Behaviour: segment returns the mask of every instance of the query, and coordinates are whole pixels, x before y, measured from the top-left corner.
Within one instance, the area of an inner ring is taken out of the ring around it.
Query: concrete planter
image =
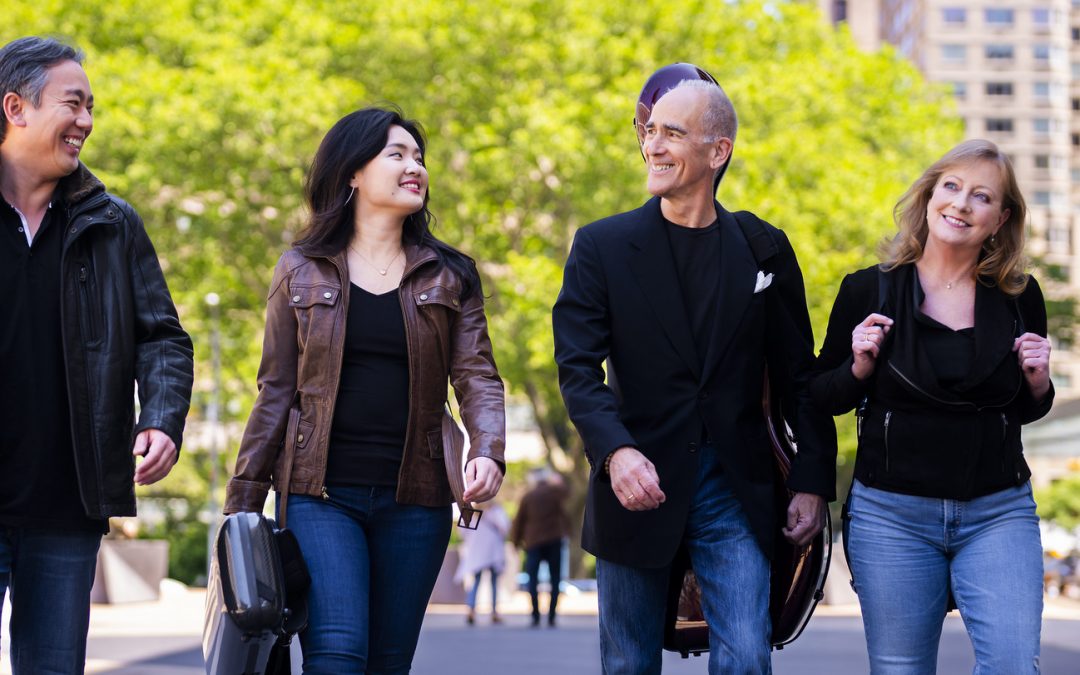
[[[139,540],[103,539],[98,555],[94,586],[91,593],[91,603],[118,603],[154,601],[159,599],[161,581],[166,577],[168,569],[168,542],[164,540]]]

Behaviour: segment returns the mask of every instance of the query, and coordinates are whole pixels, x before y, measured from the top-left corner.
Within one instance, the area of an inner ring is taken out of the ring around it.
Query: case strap
[[[451,491],[459,510],[458,527],[475,530],[478,526],[482,515],[481,511],[472,507],[464,498],[464,470],[462,460],[464,449],[464,433],[454,418],[448,404],[444,408],[444,413],[442,421],[442,433],[444,462]]]

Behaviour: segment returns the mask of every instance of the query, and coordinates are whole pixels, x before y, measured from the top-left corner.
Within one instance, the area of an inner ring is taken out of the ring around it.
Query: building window
[[[953,94],[956,99],[961,100],[966,99],[967,90],[967,86],[966,82],[957,81],[952,83],[953,89]]]
[[[1044,7],[1042,8],[1034,8],[1032,11],[1032,23],[1037,28],[1042,28],[1049,27],[1050,23],[1050,10]]]
[[[1071,136],[1071,142],[1072,146],[1076,147],[1080,147],[1080,133],[1072,133]]]
[[[1012,45],[1002,44],[992,44],[985,47],[985,57],[990,60],[1012,60],[1014,54]],[[1080,67],[1079,62],[1076,66]]]
[[[1071,75],[1074,80],[1080,79],[1080,62],[1071,62]]]
[[[966,62],[966,46],[962,45],[946,44],[942,46],[942,58],[945,62],[957,64]]]
[[[1050,133],[1051,121],[1047,118],[1035,118],[1032,120],[1033,130],[1036,134],[1044,135]]]
[[[1049,191],[1034,191],[1032,203],[1037,206],[1049,206],[1051,200]]]
[[[1048,62],[1050,59],[1050,46],[1047,44],[1035,44],[1033,47],[1033,57],[1038,62]]]
[[[1038,169],[1042,169],[1044,170],[1049,169],[1050,164],[1050,160],[1049,155],[1042,154],[1038,154],[1033,157],[1034,168]]]
[[[964,24],[966,21],[966,9],[961,7],[947,7],[942,10],[944,22],[948,24]]]
[[[1074,42],[1080,42],[1080,27],[1073,27],[1071,30],[1071,37]]]
[[[999,132],[1008,133],[1013,131],[1013,120],[1009,118],[988,118],[986,121],[986,130],[989,132]]]
[[[1080,98],[1071,98],[1071,104],[1072,110],[1076,111],[1080,111]]]
[[[1075,183],[1080,183],[1080,168],[1073,168],[1070,172],[1071,180]]]
[[[985,90],[987,96],[1013,96],[1013,84],[1008,82],[987,82]]]
[[[1048,242],[1067,245],[1070,241],[1070,231],[1068,228],[1060,227],[1050,227],[1048,234]]]
[[[985,10],[985,20],[987,24],[993,27],[1011,26],[1014,20],[1014,12],[1012,9],[1000,8],[989,8]]]
[[[1037,99],[1045,99],[1049,98],[1050,92],[1050,83],[1043,81],[1037,81],[1033,83],[1033,96]]]
[[[832,4],[832,18],[834,22],[843,22],[847,20],[847,4],[846,0],[835,0]]]

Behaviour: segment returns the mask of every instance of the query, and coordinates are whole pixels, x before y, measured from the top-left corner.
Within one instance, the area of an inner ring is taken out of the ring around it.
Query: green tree
[[[1049,486],[1037,491],[1035,497],[1040,518],[1054,522],[1067,529],[1072,529],[1080,526],[1080,476],[1073,476],[1055,481]]]
[[[273,262],[304,222],[300,185],[320,136],[341,115],[363,104],[394,101],[426,125],[431,138],[428,156],[438,235],[477,257],[484,277],[496,355],[511,395],[531,406],[552,461],[571,476],[579,512],[586,474],[583,449],[562,407],[552,355],[550,312],[573,231],[590,220],[638,206],[647,196],[630,119],[640,86],[656,67],[680,60],[703,65],[723,83],[741,116],[734,160],[718,196],[728,208],[752,210],[789,233],[803,266],[811,314],[819,340],[841,275],[872,262],[875,243],[891,231],[891,205],[920,170],[962,137],[946,92],[925,83],[913,67],[891,50],[862,54],[846,33],[833,31],[807,3],[754,0],[716,2],[509,0],[480,4],[457,0],[414,0],[406,13],[376,3],[317,0],[53,0],[10,7],[0,40],[34,32],[68,34],[89,52],[87,66],[98,102],[97,127],[86,149],[86,162],[115,191],[140,209],[164,262],[184,323],[195,336],[198,364],[194,416],[202,416],[210,390],[207,291],[222,297],[226,408],[234,419],[244,419],[253,399],[265,292]],[[851,433],[843,433],[845,452],[851,454]]]

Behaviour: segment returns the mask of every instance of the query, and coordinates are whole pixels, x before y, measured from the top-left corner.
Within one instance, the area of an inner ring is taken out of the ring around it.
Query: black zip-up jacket
[[[181,326],[155,252],[139,216],[129,204],[106,192],[104,185],[82,165],[59,184],[68,211],[61,263],[61,326],[77,479],[87,517],[135,516],[133,437],[145,429],[158,429],[171,437],[179,451],[193,383],[193,350],[191,340]],[[137,381],[141,412],[136,426],[134,398]]]
[[[1014,299],[996,288],[976,283],[975,312],[975,352],[971,371],[956,387],[942,387],[914,327],[923,296],[913,265],[904,265],[882,275],[884,286],[880,287],[877,266],[845,276],[832,310],[824,344],[816,363],[810,390],[816,401],[836,416],[859,407],[859,443],[854,474],[864,485],[916,496],[967,500],[1026,482],[1031,474],[1022,453],[1020,425],[1039,419],[1049,411],[1054,397],[1053,386],[1042,401],[1033,400],[1011,345],[1023,331],[1046,336],[1047,322],[1042,293],[1033,276],[1022,294]],[[875,311],[894,320],[871,377],[861,382],[852,375],[852,329]]]

